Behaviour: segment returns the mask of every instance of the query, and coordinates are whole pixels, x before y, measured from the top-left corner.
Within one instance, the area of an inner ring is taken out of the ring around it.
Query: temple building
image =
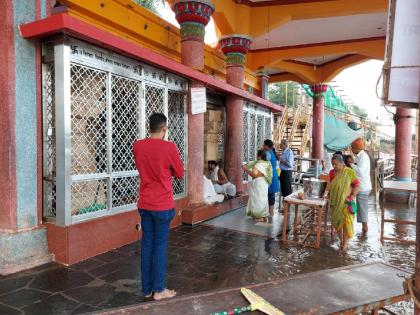
[[[53,260],[67,265],[73,264],[132,242],[142,236],[136,227],[140,220],[136,207],[139,184],[131,150],[134,140],[148,136],[147,120],[153,112],[163,112],[169,119],[169,140],[177,143],[185,168],[185,178],[173,182],[177,215],[172,226],[198,223],[243,205],[246,200],[248,179],[241,169],[243,163],[253,160],[264,139],[271,138],[284,108],[267,100],[268,83],[291,80],[309,85],[314,100],[310,144],[312,158],[322,160],[324,152],[324,97],[330,81],[344,69],[367,60],[384,58],[388,0],[359,1],[347,0],[331,1],[283,0],[279,1],[189,0],[169,1],[180,25],[179,29],[130,0],[87,1],[83,0],[0,1],[0,28],[2,32],[0,63],[1,100],[0,147],[0,245],[5,254],[0,257],[0,274],[12,273]],[[203,201],[203,174],[210,159],[222,162],[230,181],[237,186],[238,196],[217,206],[204,206]],[[403,150],[407,147],[410,119],[398,119],[396,177],[406,181],[411,176]],[[220,43],[214,48],[204,44],[205,27],[212,17]],[[411,117],[411,109],[400,109],[397,115]]]

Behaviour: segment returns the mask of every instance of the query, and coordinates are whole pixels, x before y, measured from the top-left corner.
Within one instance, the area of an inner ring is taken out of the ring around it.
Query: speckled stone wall
[[[34,42],[23,39],[20,35],[18,28],[20,24],[29,22],[35,20],[35,1],[14,1],[15,49],[15,76],[16,110],[15,114],[16,124],[16,133],[15,137],[16,145],[16,168],[17,202],[17,228],[27,228],[35,226],[37,222],[37,157],[36,100],[36,48]]]
[[[2,208],[1,211],[6,213],[10,220],[8,226],[0,230],[0,274],[9,274],[41,264],[51,260],[51,256],[48,252],[45,228],[38,226],[38,153],[37,140],[41,135],[37,134],[37,108],[41,105],[37,103],[37,74],[37,63],[37,43],[23,39],[20,35],[19,24],[27,23],[35,20],[37,16],[46,17],[49,0],[35,0],[33,1],[13,1],[13,7],[8,9],[9,20],[9,29],[13,29],[13,36],[6,45],[7,51],[11,52],[9,58],[13,58],[14,70],[6,77],[10,84],[7,89],[2,92],[11,96],[8,102],[10,114],[12,128],[5,128],[1,130],[2,136],[6,136],[13,141],[15,150],[10,151],[8,159],[14,162],[8,169],[9,174],[14,178],[13,187],[2,185],[1,189],[5,189],[17,193],[13,196],[14,202],[10,202],[7,209]]]

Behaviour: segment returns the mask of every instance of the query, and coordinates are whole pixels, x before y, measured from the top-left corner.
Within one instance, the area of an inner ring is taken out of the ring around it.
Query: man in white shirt
[[[234,198],[236,195],[236,189],[235,185],[229,182],[227,177],[222,167],[220,165],[220,168],[218,164],[215,160],[212,160],[208,161],[208,168],[210,172],[210,179],[213,183],[216,193],[225,195],[229,198]]]
[[[357,221],[362,223],[363,227],[363,233],[366,234],[368,230],[368,202],[370,193],[372,189],[370,169],[370,159],[368,155],[364,150],[364,144],[362,139],[359,138],[352,142],[351,146],[353,154],[355,154],[354,163],[350,165],[356,173],[357,178],[360,182],[360,189],[357,195],[357,204],[358,208],[357,213]]]
[[[332,155],[325,147],[324,149],[324,157],[322,161],[322,170],[323,172],[328,174],[332,168],[332,164],[331,159],[332,159]]]
[[[220,203],[224,201],[224,195],[222,194],[217,194],[214,187],[212,182],[207,177],[203,175],[203,179],[204,187],[203,192],[204,202],[207,204]]]

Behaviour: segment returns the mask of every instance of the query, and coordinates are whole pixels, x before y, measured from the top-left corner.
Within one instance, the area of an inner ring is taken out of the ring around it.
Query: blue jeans
[[[141,217],[142,236],[141,245],[141,267],[142,287],[144,295],[149,295],[153,292],[162,292],[166,287],[166,273],[168,240],[170,224],[175,215],[175,210],[173,209],[162,211],[153,211],[138,209]]]

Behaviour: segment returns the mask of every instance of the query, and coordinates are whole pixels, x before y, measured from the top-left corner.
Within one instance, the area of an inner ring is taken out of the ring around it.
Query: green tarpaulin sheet
[[[334,116],[327,113],[325,113],[324,124],[324,144],[327,150],[333,152],[342,150],[349,147],[352,142],[359,137],[363,137],[363,129],[355,130],[350,127],[346,121],[335,118]]]

